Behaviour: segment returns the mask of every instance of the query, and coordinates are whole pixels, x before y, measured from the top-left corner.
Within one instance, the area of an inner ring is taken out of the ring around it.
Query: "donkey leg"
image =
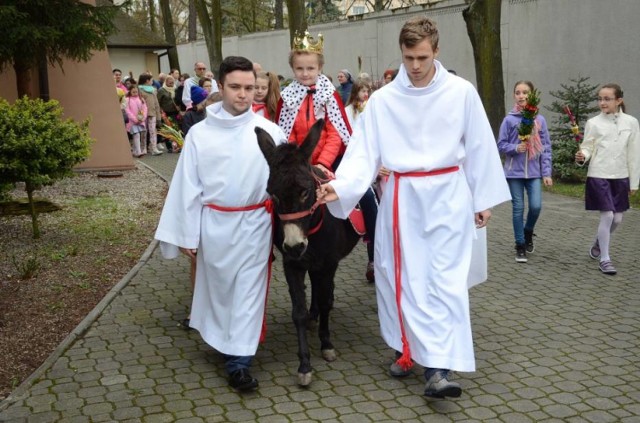
[[[306,305],[305,287],[304,283],[305,271],[300,269],[292,269],[285,265],[285,274],[292,303],[292,319],[297,332],[299,365],[298,372],[298,384],[301,386],[307,386],[311,383],[312,377],[312,370],[310,362],[310,354],[307,337],[307,330],[306,332],[308,317]]]
[[[316,288],[317,300],[317,304],[319,312],[319,319],[318,334],[320,339],[322,356],[328,362],[334,361],[337,357],[335,349],[330,339],[329,320],[330,311],[333,307],[333,290],[334,278],[337,268],[337,263],[326,266],[322,270],[309,273],[312,285]]]

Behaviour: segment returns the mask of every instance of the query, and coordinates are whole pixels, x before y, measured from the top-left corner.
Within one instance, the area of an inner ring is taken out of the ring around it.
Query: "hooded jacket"
[[[527,179],[547,177],[551,177],[552,173],[552,166],[551,143],[546,121],[542,115],[539,115],[535,118],[539,125],[539,134],[541,143],[543,147],[542,153],[536,158],[529,160],[528,153],[520,153],[515,150],[521,142],[518,136],[518,127],[522,119],[522,115],[519,111],[512,110],[504,119],[500,128],[497,144],[499,151],[504,157],[504,170],[506,178],[523,178]]]

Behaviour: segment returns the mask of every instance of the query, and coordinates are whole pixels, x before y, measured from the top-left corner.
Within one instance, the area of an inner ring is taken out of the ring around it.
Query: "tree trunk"
[[[165,36],[166,41],[173,46],[168,50],[168,54],[169,64],[170,69],[179,69],[179,61],[177,49],[175,46],[176,44],[176,40],[172,18],[170,4],[169,0],[160,0],[160,6],[162,14],[163,25]]]
[[[283,15],[284,17],[283,8],[283,0],[275,0],[274,10],[275,20],[275,29],[283,29],[284,27],[284,22]]]
[[[14,70],[16,75],[17,93],[19,98],[26,96],[33,99],[33,93],[31,83],[31,71],[30,67],[23,62],[23,61],[16,57],[14,61]]]
[[[26,183],[26,190],[29,202],[30,208],[30,212],[32,220],[32,224],[33,238],[38,240],[40,237],[40,232],[37,217],[37,213],[34,202],[33,193],[35,189],[30,183]]]
[[[156,20],[156,9],[155,0],[148,0],[149,21],[150,27],[151,32],[155,33],[159,32],[158,31]]]
[[[198,16],[205,38],[207,49],[209,56],[209,61],[210,69],[217,71],[222,61],[222,39],[221,28],[222,10],[220,0],[212,0],[211,5],[212,5],[211,16],[209,13],[205,0],[195,0],[195,4]]]
[[[463,10],[463,17],[466,23],[468,33],[473,49],[478,91],[488,116],[494,135],[498,135],[499,128],[505,115],[504,96],[504,89],[500,33],[501,13],[501,0],[471,0],[470,5]]]
[[[196,8],[195,4],[196,0],[189,0],[188,7],[189,5],[188,12],[188,42],[192,42],[196,41],[197,37],[197,15]]]
[[[294,37],[298,34],[303,34],[308,28],[307,21],[305,15],[305,11],[304,0],[286,0],[287,7],[288,11],[289,28],[290,36],[290,44],[293,48],[293,41]]]
[[[49,101],[50,99],[49,81],[48,74],[48,65],[46,55],[42,51],[38,59],[38,71],[39,93],[39,98],[45,101]]]
[[[213,34],[214,36],[212,45],[213,54],[210,53],[210,62],[211,68],[216,74],[218,71],[221,63],[223,59],[222,48],[222,9],[221,0],[211,0],[212,13],[211,18],[213,26]]]

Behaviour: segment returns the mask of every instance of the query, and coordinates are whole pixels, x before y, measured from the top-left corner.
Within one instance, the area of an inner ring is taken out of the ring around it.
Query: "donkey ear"
[[[262,128],[256,126],[255,129],[258,145],[268,163],[272,154],[276,147],[275,143],[269,133]]]
[[[324,119],[318,119],[311,128],[301,146],[302,151],[305,157],[310,158],[320,138],[323,129],[325,125]]]

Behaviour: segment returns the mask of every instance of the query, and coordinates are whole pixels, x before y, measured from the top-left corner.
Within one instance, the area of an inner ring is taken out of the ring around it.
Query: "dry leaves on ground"
[[[4,398],[36,369],[124,275],[135,265],[152,240],[166,192],[166,183],[140,164],[135,170],[127,171],[119,178],[100,178],[94,173],[82,173],[36,192],[37,196],[45,198],[62,206],[61,211],[39,215],[41,238],[37,240],[32,239],[30,216],[0,217],[0,338],[0,400]],[[12,196],[21,198],[27,194],[17,189]]]

